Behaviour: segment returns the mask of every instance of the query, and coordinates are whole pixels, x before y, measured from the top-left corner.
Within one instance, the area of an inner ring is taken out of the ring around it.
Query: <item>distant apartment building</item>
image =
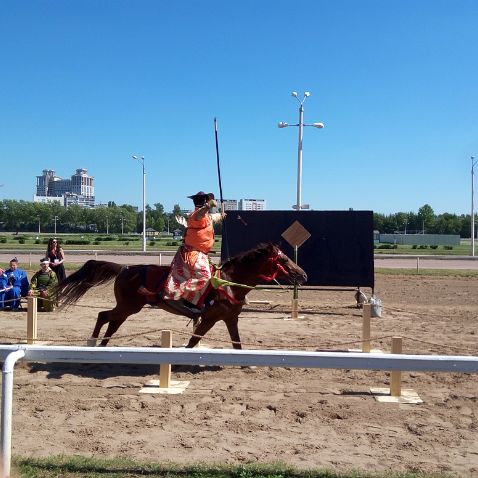
[[[223,202],[225,211],[229,210],[229,211],[238,209],[238,201],[236,200],[225,199]]]
[[[266,208],[266,201],[262,199],[241,199],[239,202],[239,210],[252,211],[258,211],[265,210]]]
[[[51,202],[56,201],[60,202],[66,207],[75,204],[84,207],[95,207],[94,182],[94,178],[88,175],[86,169],[79,168],[69,179],[63,179],[57,176],[54,170],[50,170],[44,169],[41,176],[37,176],[36,193],[34,196],[34,202]]]

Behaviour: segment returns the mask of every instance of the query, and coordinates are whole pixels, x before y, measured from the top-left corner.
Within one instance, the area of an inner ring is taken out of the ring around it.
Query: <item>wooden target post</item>
[[[165,388],[169,388],[171,383],[171,364],[166,364],[162,363],[164,364],[160,364],[160,376],[159,387],[164,389]],[[172,332],[169,330],[163,330],[161,336],[161,348],[172,348]]]
[[[382,349],[371,349],[371,328],[372,308],[372,304],[368,303],[364,303],[362,311],[362,329],[361,348],[356,348],[348,349],[349,352],[377,353],[383,353]]]
[[[38,315],[37,308],[37,297],[29,296],[27,299],[27,344],[32,345],[37,342],[37,319]]]
[[[159,380],[149,380],[139,392],[139,393],[150,394],[182,394],[189,384],[189,381],[175,381],[171,380],[171,364],[167,363],[160,363],[160,376]],[[172,334],[171,330],[161,330],[161,348],[172,348]]]
[[[298,248],[311,237],[310,233],[297,219],[291,226],[284,231],[281,235],[294,249],[294,262],[298,265]],[[294,285],[292,302],[291,305],[291,314],[290,319],[294,320],[304,318],[304,316],[299,316],[298,311],[299,313],[298,289],[297,285]]]
[[[414,389],[402,389],[401,384],[401,370],[394,370],[390,372],[390,388],[371,388],[370,390],[376,400],[380,402],[412,404],[419,404],[423,402]],[[392,337],[392,343],[391,354],[402,354],[402,337]]]
[[[363,304],[363,312],[362,335],[362,352],[366,353],[370,353],[371,349],[371,344],[370,340],[371,336],[371,304]]]
[[[390,395],[393,397],[401,397],[401,371],[391,371],[390,390]],[[402,354],[402,337],[393,337],[392,340],[391,354]]]

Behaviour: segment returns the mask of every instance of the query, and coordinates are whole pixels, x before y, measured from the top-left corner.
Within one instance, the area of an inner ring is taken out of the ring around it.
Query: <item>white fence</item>
[[[109,348],[54,346],[17,345],[0,345],[0,361],[4,364],[2,370],[1,451],[1,478],[10,476],[11,456],[11,433],[13,382],[13,368],[17,359],[23,359],[29,362],[58,363],[103,363],[159,365],[164,364],[252,366],[347,369],[398,371],[450,372],[478,373],[478,357],[466,356],[446,356],[387,354],[336,352],[305,352],[272,350],[188,349],[156,349],[140,347],[134,348],[113,347]]]

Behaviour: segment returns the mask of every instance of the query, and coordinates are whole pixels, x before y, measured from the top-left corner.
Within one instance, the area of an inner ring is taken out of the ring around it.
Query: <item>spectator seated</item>
[[[30,282],[30,288],[28,294],[30,296],[34,296],[38,297],[38,301],[37,305],[38,311],[42,311],[49,312],[53,311],[56,305],[56,302],[54,294],[54,289],[58,282],[56,274],[49,266],[50,262],[49,258],[45,258],[40,261],[41,268],[33,276]]]

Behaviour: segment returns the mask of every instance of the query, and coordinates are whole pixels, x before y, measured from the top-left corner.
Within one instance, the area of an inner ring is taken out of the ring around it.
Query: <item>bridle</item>
[[[257,277],[267,282],[271,282],[275,280],[278,274],[281,273],[287,276],[289,275],[289,272],[284,268],[280,262],[286,255],[279,249],[277,249],[276,253],[267,259],[267,263],[271,271],[270,275],[258,274]],[[245,300],[238,300],[233,296],[232,292],[228,286],[227,288],[228,290],[221,286],[217,286],[217,291],[228,299],[228,301],[234,304],[243,304]],[[253,289],[254,287],[246,285],[234,283],[227,283],[238,287],[242,287],[246,288]],[[216,277],[220,275],[220,267],[216,267]]]
[[[258,277],[263,280],[269,282],[275,280],[278,274],[281,273],[287,276],[290,274],[282,265],[279,261],[286,255],[279,249],[277,249],[277,253],[272,256],[268,258],[268,263],[270,267],[271,271],[270,275],[259,274]]]

